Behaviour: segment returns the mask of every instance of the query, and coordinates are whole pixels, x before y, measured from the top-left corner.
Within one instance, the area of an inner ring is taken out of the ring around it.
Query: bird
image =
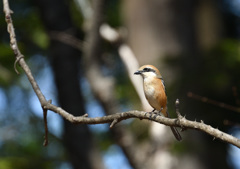
[[[153,111],[151,112],[155,112],[156,110],[162,115],[166,117],[169,117],[169,114],[167,108],[167,96],[166,94],[164,82],[159,70],[154,66],[152,65],[143,65],[145,66],[141,66],[134,74],[137,75],[141,75],[143,79],[143,87],[145,95],[146,98],[149,104],[153,107]],[[180,141],[183,139],[182,138],[178,131],[174,126],[170,126],[171,130],[172,130],[173,134],[178,141]]]

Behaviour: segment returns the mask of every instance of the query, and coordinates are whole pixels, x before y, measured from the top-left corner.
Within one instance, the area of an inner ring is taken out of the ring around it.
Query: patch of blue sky
[[[239,17],[240,17],[240,0],[224,0],[224,4],[227,4],[223,7],[225,8],[231,12],[235,15]]]
[[[91,90],[88,81],[87,82],[86,78],[81,78],[80,81],[80,85],[82,92],[83,90],[83,95],[85,99],[86,103],[86,110],[89,117],[101,117],[105,115],[103,108],[100,105],[94,98],[91,92]],[[94,125],[89,125],[89,128],[94,132],[104,132],[109,130],[109,125],[111,124],[98,124]]]
[[[124,155],[120,147],[116,145],[112,145],[112,147],[111,145],[105,153],[104,153],[103,157],[104,165],[109,169],[132,169],[127,159]]]
[[[7,105],[7,98],[5,93],[3,89],[0,88],[0,115],[2,112],[3,114],[5,110]],[[1,115],[0,117],[1,119]]]
[[[63,162],[60,166],[59,169],[73,169],[72,165],[71,164],[67,162]]]
[[[86,107],[87,113],[89,116],[90,117],[100,117],[104,116],[104,112],[102,108],[97,101],[93,100],[88,102],[87,101]],[[89,128],[94,132],[104,132],[109,130],[109,128],[110,124],[106,123],[104,124],[99,124],[93,125],[89,125]]]
[[[230,144],[228,150],[228,155],[227,160],[231,166],[235,169],[240,169],[240,149],[235,146],[234,146]],[[240,138],[240,128],[234,127],[235,128],[231,129],[231,134],[236,137],[239,138]]]

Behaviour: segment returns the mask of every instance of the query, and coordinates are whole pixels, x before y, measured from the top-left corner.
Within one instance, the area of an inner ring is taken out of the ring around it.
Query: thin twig
[[[80,51],[84,50],[83,49],[83,45],[84,47],[85,43],[79,39],[78,39],[70,34],[66,33],[68,32],[57,31],[53,31],[51,32],[50,33],[50,38],[56,40],[60,41],[61,42],[69,45]]]
[[[23,56],[18,48],[17,41],[16,42],[16,37],[12,21],[11,14],[14,12],[9,8],[9,4],[7,0],[3,0],[5,16],[5,19],[7,23],[7,31],[9,32],[10,36],[10,46],[12,49],[15,55],[16,59],[14,64],[14,68],[17,74],[19,74],[18,70],[16,69],[16,65],[20,60],[24,58],[24,56]]]
[[[240,107],[236,107],[225,103],[216,101],[217,100],[209,99],[209,98],[198,95],[191,92],[188,92],[188,97],[193,98],[197,100],[199,100],[203,102],[217,106],[223,108],[233,111],[240,113]]]
[[[118,122],[118,120],[116,119],[114,119],[111,124],[110,127],[111,128],[113,128]]]
[[[239,106],[240,106],[240,99],[238,95],[237,87],[235,86],[233,86],[232,89],[233,95],[235,99],[236,105]]]
[[[43,109],[44,124],[45,129],[45,133],[43,146],[47,146],[48,144],[48,132],[47,119],[47,112],[48,110],[47,109]]]
[[[46,146],[48,145],[48,132],[47,117],[47,113],[48,109],[44,106],[42,107],[43,111],[43,116],[44,120],[45,134],[44,141],[43,145]],[[48,100],[48,103],[51,104],[52,102],[52,100]]]

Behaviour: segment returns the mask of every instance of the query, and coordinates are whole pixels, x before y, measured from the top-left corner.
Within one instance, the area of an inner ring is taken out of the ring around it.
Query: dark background
[[[210,0],[193,1],[189,0],[151,0],[147,1],[141,0],[111,0],[87,1],[39,0],[33,1],[23,0],[21,1],[10,1],[10,8],[15,12],[12,16],[19,47],[31,69],[45,97],[74,115],[82,115],[87,113],[91,116],[97,116],[135,109],[142,110],[140,102],[128,76],[125,66],[119,57],[118,50],[120,43],[124,42],[131,47],[140,64],[152,64],[159,68],[165,80],[168,97],[168,106],[172,117],[174,117],[174,102],[176,98],[180,99],[181,113],[191,120],[203,121],[212,126],[235,136],[239,135],[239,111],[221,107],[220,102],[237,107],[240,105],[239,98],[240,51],[239,32],[240,1]],[[114,169],[121,168],[202,168],[206,169],[215,168],[239,168],[239,150],[227,144],[217,140],[201,132],[189,129],[182,133],[183,142],[176,142],[168,132],[165,137],[154,137],[154,132],[153,122],[136,120],[128,120],[119,124],[113,129],[109,130],[108,125],[76,125],[69,123],[53,112],[48,113],[50,135],[49,139],[50,143],[47,147],[43,147],[44,129],[41,107],[25,75],[19,67],[20,75],[15,74],[13,67],[15,57],[9,46],[9,37],[3,13],[0,17],[0,32],[1,36],[0,51],[0,168],[8,169],[13,168],[61,168],[77,169],[108,168]],[[98,26],[105,22],[117,29],[123,28],[127,32],[123,41],[113,44],[102,39],[98,33]],[[79,40],[81,44],[88,43],[93,47],[84,51],[84,47],[70,45],[67,41],[74,41],[74,39],[60,41],[62,36],[55,31],[66,33]],[[216,106],[187,96],[189,92],[215,100]],[[102,87],[100,92],[94,90],[94,85]]]

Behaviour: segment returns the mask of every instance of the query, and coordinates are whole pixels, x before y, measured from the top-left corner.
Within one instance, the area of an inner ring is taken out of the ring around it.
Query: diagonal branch
[[[22,55],[18,47],[17,41],[11,16],[12,12],[13,13],[11,9],[10,11],[8,0],[3,0],[3,4],[5,16],[5,19],[7,23],[7,31],[9,32],[10,38],[10,46],[12,49],[15,55],[16,59],[14,64],[14,68],[18,75],[19,73],[16,68],[16,64],[18,63],[24,71],[27,76],[30,83],[31,83],[32,87],[38,98],[40,102],[43,109],[43,113],[45,125],[45,137],[44,146],[46,146],[48,142],[47,137],[48,130],[47,129],[47,117],[46,119],[47,113],[47,109],[44,109],[44,105],[48,104],[47,103],[47,101],[45,97],[42,93],[37,83],[32,74],[30,69],[26,63],[24,59],[24,55]]]
[[[7,23],[7,29],[9,33],[10,37],[10,45],[15,55],[16,59],[15,64],[17,63],[21,66],[28,78],[28,79],[32,86],[37,96],[40,101],[42,106],[43,106],[45,102],[47,102],[39,87],[32,74],[30,69],[26,63],[24,59],[24,57],[21,53],[18,47],[18,46],[16,38],[13,24],[12,20],[11,15],[13,12],[10,10],[8,0],[3,0],[4,10],[5,15],[5,19]]]
[[[221,102],[211,99],[209,99],[209,98],[198,95],[191,92],[188,92],[187,96],[194,99],[199,100],[202,102],[217,106],[228,110],[234,111],[238,113],[240,113],[240,107],[233,106],[225,103]]]

